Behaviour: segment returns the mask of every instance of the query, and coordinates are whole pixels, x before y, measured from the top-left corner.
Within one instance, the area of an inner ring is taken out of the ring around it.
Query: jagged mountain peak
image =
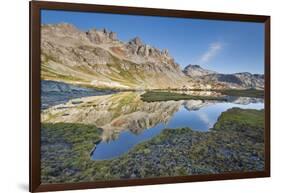
[[[168,50],[161,50],[147,44],[143,43],[139,36],[128,42],[124,42],[118,39],[116,33],[105,28],[99,29],[93,29],[86,31],[82,31],[70,24],[49,24],[47,28],[42,28],[41,54],[43,70],[42,71],[42,77],[46,80],[53,80],[72,83],[90,85],[94,87],[105,87],[126,89],[135,88],[139,89],[150,88],[175,88],[182,87],[189,84],[189,78],[183,74],[179,66],[172,57],[168,55]]]
[[[174,62],[173,60],[174,60],[169,54],[168,49],[165,49],[161,50],[143,42],[140,37],[136,36],[127,43],[127,47],[131,54],[142,56],[144,57],[157,58],[163,61],[163,59],[166,60],[166,59],[171,60]]]
[[[172,56],[170,56],[167,49],[160,49],[144,43],[140,37],[135,37],[128,42],[124,42],[118,39],[116,33],[105,28],[99,29],[92,29],[85,32],[80,30],[71,24],[64,23],[58,24],[43,24],[41,30],[41,51],[42,79],[58,81],[77,84],[89,85],[95,87],[103,87],[129,89],[162,89],[173,88],[178,89],[182,88],[189,89],[204,89],[212,88],[216,89],[227,88],[256,88],[263,89],[264,79],[264,75],[253,75],[249,73],[222,74],[209,70],[203,68],[199,65],[190,64],[182,71]]]
[[[109,42],[116,41],[117,39],[117,33],[116,33],[105,28],[100,29],[96,29],[94,28],[92,29],[87,31],[86,34],[86,35],[92,43],[97,44],[107,43]]]
[[[139,39],[141,38],[137,36],[135,37],[128,42],[128,44],[140,46],[144,44],[143,43],[141,39]]]

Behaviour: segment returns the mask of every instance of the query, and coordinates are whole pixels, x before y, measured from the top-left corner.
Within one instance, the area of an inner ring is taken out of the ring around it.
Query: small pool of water
[[[199,108],[193,108],[187,100],[181,104],[177,111],[172,114],[170,118],[167,122],[159,122],[154,126],[146,129],[142,132],[137,134],[127,130],[121,132],[116,139],[109,141],[103,141],[96,145],[96,149],[92,155],[92,160],[103,160],[112,159],[121,155],[127,152],[131,149],[136,145],[142,142],[150,139],[159,134],[163,129],[168,128],[175,129],[179,128],[188,127],[194,130],[204,132],[208,131],[216,122],[221,113],[231,108],[236,107],[247,109],[264,109],[264,103],[260,101],[256,102],[252,102],[245,104],[240,104],[228,102],[212,102],[203,106]]]

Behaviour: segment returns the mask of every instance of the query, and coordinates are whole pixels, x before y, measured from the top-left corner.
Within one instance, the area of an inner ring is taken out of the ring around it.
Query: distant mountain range
[[[44,80],[50,80],[101,88],[134,89],[226,89],[230,88],[243,89],[250,88],[263,89],[264,81],[263,75],[259,75],[247,73],[223,74],[201,68],[199,65],[188,65],[183,71],[166,49],[161,50],[150,45],[144,44],[138,36],[129,41],[125,42],[118,40],[117,34],[106,29],[97,30],[93,29],[85,32],[81,31],[72,25],[63,23],[64,24],[52,24],[42,25],[41,32],[41,78]]]
[[[264,87],[264,75],[258,74],[252,74],[248,72],[243,72],[231,74],[224,74],[209,70],[204,69],[198,65],[188,65],[183,71],[187,76],[191,77],[196,80],[207,83],[219,84],[223,84],[230,88],[248,88],[263,89]]]

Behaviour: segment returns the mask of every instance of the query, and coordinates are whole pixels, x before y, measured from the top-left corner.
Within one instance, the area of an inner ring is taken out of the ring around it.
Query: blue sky
[[[93,28],[104,28],[116,32],[120,40],[127,41],[137,36],[141,38],[143,42],[161,49],[167,48],[169,52],[181,66],[183,68],[189,64],[196,64],[200,65],[204,68],[224,73],[244,72],[259,73],[264,74],[264,24],[260,23],[222,21],[214,20],[188,19],[150,16],[139,16],[112,14],[60,11],[42,10],[41,15],[41,22],[44,24],[67,23],[71,23],[81,30],[86,31]]]

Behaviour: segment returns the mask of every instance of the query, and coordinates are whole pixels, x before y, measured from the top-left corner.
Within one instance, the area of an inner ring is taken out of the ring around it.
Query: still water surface
[[[175,101],[174,103],[180,104],[176,110],[169,114],[169,118],[163,120],[159,119],[156,124],[152,127],[148,127],[143,130],[139,133],[133,132],[135,128],[127,128],[120,132],[115,139],[101,141],[100,143],[96,145],[96,148],[92,156],[92,160],[102,160],[111,159],[119,156],[127,152],[131,149],[136,145],[142,142],[150,139],[159,134],[163,129],[168,128],[175,129],[179,128],[188,127],[194,130],[204,132],[208,131],[216,122],[221,113],[231,108],[236,107],[247,109],[263,109],[264,105],[263,100],[259,99],[249,98],[243,98],[233,98],[231,102],[207,101],[200,101],[196,100],[186,101]],[[168,105],[175,105],[170,101],[168,102],[162,102],[161,106]],[[165,114],[167,108],[163,108],[163,114]],[[148,114],[151,112],[146,112]],[[147,114],[148,120],[149,116]]]

